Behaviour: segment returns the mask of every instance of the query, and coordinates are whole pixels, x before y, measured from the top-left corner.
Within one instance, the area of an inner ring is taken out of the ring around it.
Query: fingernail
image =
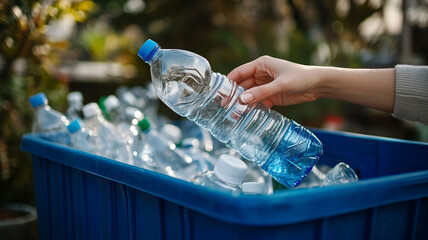
[[[244,93],[240,95],[240,98],[241,102],[246,104],[254,100],[255,97],[254,96],[252,93]]]

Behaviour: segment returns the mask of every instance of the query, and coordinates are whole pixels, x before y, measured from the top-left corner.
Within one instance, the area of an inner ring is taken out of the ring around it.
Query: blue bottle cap
[[[38,106],[47,104],[48,102],[48,100],[46,96],[43,92],[39,93],[38,93],[30,97],[29,100],[30,103],[33,108]]]
[[[159,50],[160,46],[157,43],[150,39],[148,39],[142,46],[139,50],[138,52],[138,56],[140,56],[145,62],[149,62],[153,57],[155,53]]]
[[[68,131],[71,133],[77,132],[77,131],[81,129],[82,125],[81,123],[81,119],[79,118],[77,118],[71,122],[67,127]]]

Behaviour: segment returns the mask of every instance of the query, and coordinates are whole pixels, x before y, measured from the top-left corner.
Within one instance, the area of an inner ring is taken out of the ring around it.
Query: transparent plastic
[[[73,122],[77,125],[79,126],[77,130],[75,129],[74,128],[71,132],[69,128],[70,138],[70,146],[76,149],[84,151],[90,153],[95,154],[99,154],[96,150],[96,145],[97,141],[96,141],[92,131],[90,131],[83,126],[83,122],[81,122],[80,118],[76,118]]]
[[[132,155],[124,140],[121,136],[117,131],[114,126],[105,119],[101,113],[101,110],[99,110],[98,114],[90,117],[85,116],[85,125],[87,129],[92,132],[97,142],[96,147],[97,148],[96,152],[100,155],[109,158],[127,163],[132,163]]]
[[[76,118],[80,118],[82,117],[83,97],[81,92],[75,91],[73,92],[71,92],[67,95],[68,107],[65,115],[70,121],[76,119]]]
[[[226,192],[231,192],[237,194],[241,192],[241,188],[240,185],[236,184],[229,183],[221,179],[212,171],[206,171],[195,177],[192,181],[196,184],[218,190]]]
[[[245,158],[254,162],[279,182],[288,187],[296,187],[316,163],[322,153],[322,145],[315,135],[304,127],[259,103],[251,105],[244,105],[238,99],[244,89],[225,76],[211,71],[210,65],[206,59],[189,51],[168,49],[161,49],[158,45],[151,50],[149,57],[141,56],[151,67],[152,82],[159,98],[168,106],[179,115],[189,118],[200,126],[209,130],[213,136],[230,147],[236,150]]]
[[[70,141],[68,133],[67,126],[69,122],[67,118],[61,113],[53,109],[46,103],[38,106],[34,108],[34,116],[32,124],[32,134],[39,134],[40,137],[46,140],[58,143],[69,145]]]
[[[197,170],[197,163],[193,161],[193,159],[182,150],[177,148],[177,147],[174,143],[163,136],[155,129],[149,127],[146,129],[141,129],[142,133],[142,143],[137,151],[139,160],[135,163],[139,163],[144,167],[148,169],[174,177],[190,181],[198,172]]]
[[[348,164],[341,162],[326,173],[324,180],[323,178],[322,186],[334,185],[339,184],[344,184],[358,181],[358,177],[354,171]]]

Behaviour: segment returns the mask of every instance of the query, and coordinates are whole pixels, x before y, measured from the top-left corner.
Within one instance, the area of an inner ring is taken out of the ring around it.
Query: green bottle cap
[[[139,128],[143,131],[145,131],[150,128],[150,122],[145,118],[144,118],[138,122],[138,124]]]
[[[99,98],[98,103],[99,106],[102,112],[102,113],[106,119],[110,121],[111,120],[109,115],[107,111],[106,110],[105,101],[107,97],[105,96],[103,96]]]

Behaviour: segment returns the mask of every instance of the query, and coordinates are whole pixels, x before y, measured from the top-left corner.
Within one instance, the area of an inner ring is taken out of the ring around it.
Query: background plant
[[[28,97],[40,91],[46,92],[52,106],[58,109],[64,109],[64,100],[68,89],[67,84],[54,77],[53,72],[55,68],[67,54],[67,50],[70,45],[67,38],[74,25],[85,21],[91,9],[96,5],[91,1],[64,0],[52,1],[40,1],[32,0],[26,1],[13,0],[0,2],[0,132],[0,202],[6,202],[15,201],[33,203],[34,199],[32,180],[31,161],[28,155],[19,150],[20,139],[24,133],[31,131],[32,112],[28,103]]]

